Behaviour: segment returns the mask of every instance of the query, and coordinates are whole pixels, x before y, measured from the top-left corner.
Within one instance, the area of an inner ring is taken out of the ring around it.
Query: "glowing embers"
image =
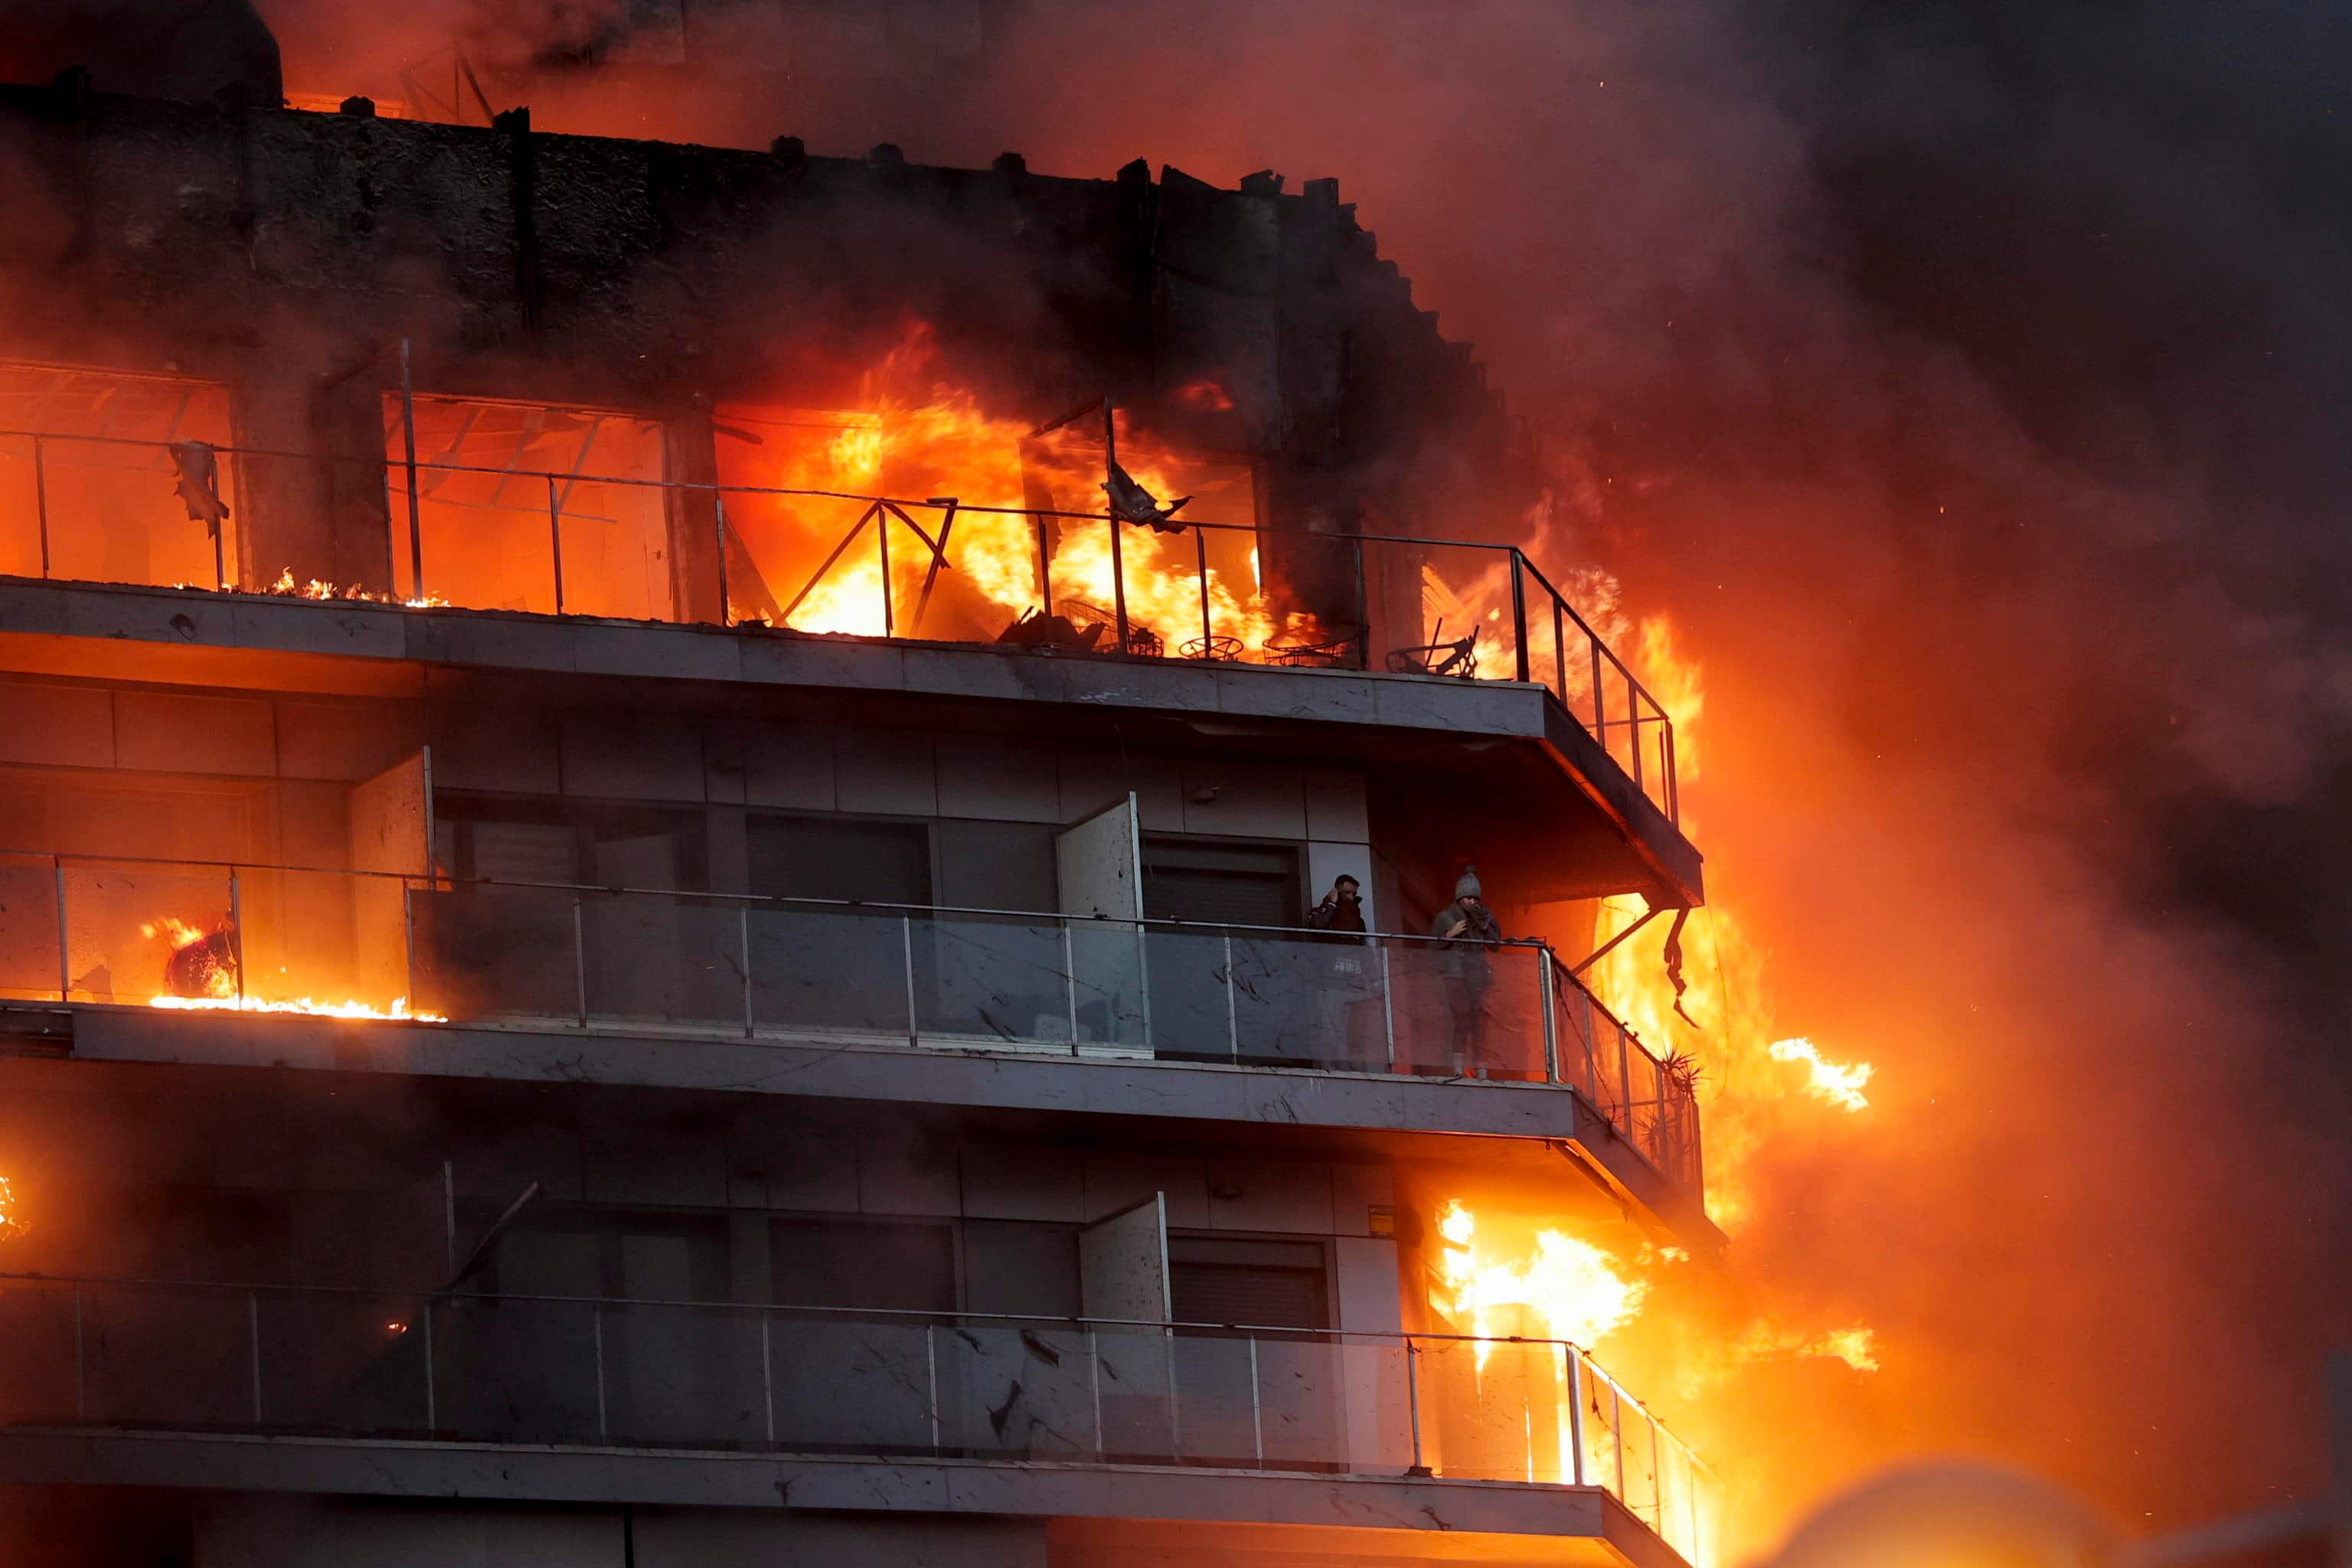
[[[8,1177],[0,1176],[0,1242],[26,1235],[29,1227],[25,1218],[20,1202]]]
[[[1774,1041],[1767,1049],[1774,1061],[1804,1063],[1811,1072],[1806,1089],[1815,1097],[1853,1113],[1866,1110],[1870,1102],[1860,1091],[1874,1074],[1874,1068],[1871,1063],[1841,1064],[1824,1059],[1810,1038],[1793,1037]]]
[[[391,1021],[447,1022],[446,1016],[411,1011],[406,996],[396,997],[385,1007],[353,1000],[336,1002],[309,997],[272,997],[245,993],[243,950],[234,921],[226,915],[209,930],[174,917],[167,916],[141,925],[142,936],[168,944],[161,990],[147,999],[147,1005],[159,1009],[299,1015]]]
[[[412,608],[447,607],[450,602],[437,594],[396,600],[392,595],[370,592],[357,584],[343,586],[314,578],[301,584],[297,583],[289,566],[282,570],[278,577],[262,592],[272,596],[297,597],[318,601],[341,601],[401,605]]]

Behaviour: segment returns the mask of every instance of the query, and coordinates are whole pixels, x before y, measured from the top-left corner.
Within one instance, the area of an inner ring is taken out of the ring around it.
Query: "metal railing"
[[[1503,1080],[1570,1087],[1662,1174],[1695,1194],[1702,1185],[1697,1111],[1689,1083],[1656,1058],[1539,942],[1482,945],[1407,936],[1350,937],[1286,929],[523,882],[464,881],[422,875],[0,852],[0,996],[26,1000],[416,1016],[507,1025],[764,1039],[863,1040],[931,1048],[1011,1048],[1095,1057]]]
[[[1561,1341],[756,1304],[0,1276],[0,1424],[552,1445],[1180,1466],[1386,1479],[1416,1475],[1602,1489],[1696,1565],[1717,1560],[1717,1479],[1687,1447],[1576,1346]]]
[[[211,448],[235,473],[236,508],[278,491],[281,505],[315,508],[317,493],[371,489],[383,500],[386,577],[365,596],[409,604],[775,627],[953,642],[1007,641],[1068,653],[1144,656],[1541,684],[1673,822],[1680,819],[1673,724],[1664,709],[1546,576],[1517,547],[1384,534],[1297,532],[1199,521],[1168,535],[1100,513],[839,492],[222,446]],[[137,522],[119,492],[73,520],[76,537],[111,526],[170,542],[139,558],[204,563],[179,579],[158,573],[104,579],[250,592],[301,592],[320,563],[284,562],[285,578],[228,563],[172,490],[166,443],[52,432],[0,430],[0,573],[73,579],[75,564],[53,560],[53,513],[79,510],[58,455],[134,449],[163,455],[149,518]],[[670,560],[623,559],[599,542],[612,530],[577,497],[605,489],[660,495]],[[788,567],[776,535],[757,541],[730,521],[729,498],[831,506]],[[953,599],[943,584],[972,580],[975,552],[1026,551],[1023,607]],[[418,495],[433,476],[495,481],[489,499],[439,524]],[[112,552],[80,571],[119,571]],[[350,596],[352,589],[322,582],[319,596]],[[1239,574],[1263,579],[1247,593],[1233,586]]]

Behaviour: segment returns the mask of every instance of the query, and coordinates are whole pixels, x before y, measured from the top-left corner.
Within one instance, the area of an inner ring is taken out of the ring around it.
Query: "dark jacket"
[[[1504,941],[1497,920],[1485,904],[1466,908],[1456,899],[1442,908],[1433,921],[1429,935],[1448,940],[1441,951],[1440,970],[1448,979],[1483,981],[1490,979],[1491,963],[1486,952]],[[1459,936],[1452,935],[1455,922],[1467,920],[1467,929]]]

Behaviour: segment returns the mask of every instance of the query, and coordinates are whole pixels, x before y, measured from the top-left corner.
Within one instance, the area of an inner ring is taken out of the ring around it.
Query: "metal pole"
[[[1079,1042],[1074,940],[1068,919],[1060,921],[1070,1037],[1073,1054],[1077,1054]]]
[[[87,1419],[87,1380],[84,1350],[84,1324],[81,1289],[77,1285],[73,1291],[75,1360],[76,1411],[78,1420]]]
[[[1563,609],[1561,601],[1556,593],[1551,595],[1555,658],[1555,670],[1559,696],[1564,707],[1567,703],[1566,673],[1566,656]]]
[[[1114,583],[1114,609],[1118,646],[1117,651],[1126,653],[1129,649],[1129,623],[1124,582],[1122,546],[1119,522],[1114,518],[1108,521],[1107,525],[1110,530],[1110,554]]]
[[[592,1320],[596,1391],[598,1430],[600,1439],[610,1436],[604,1358],[603,1313],[601,1306],[592,1304]]]
[[[257,1300],[257,1292],[248,1291],[248,1313],[249,1344],[252,1364],[252,1402],[254,1424],[257,1427],[263,1424],[263,1395]]]
[[[579,1025],[583,1029],[587,1026],[589,1012],[584,952],[584,926],[582,899],[575,895],[572,903],[577,1014]]]
[[[1666,809],[1670,823],[1679,826],[1678,776],[1674,730],[1670,720],[1664,726],[1662,738],[1662,771]]]
[[[564,593],[563,572],[561,555],[561,521],[559,498],[554,476],[551,472],[545,477],[550,525],[555,612],[559,616],[564,612]]]
[[[1663,1533],[1664,1519],[1664,1500],[1663,1489],[1663,1471],[1659,1455],[1659,1426],[1654,1417],[1649,1417],[1647,1423],[1651,1435],[1650,1453],[1651,1480],[1650,1488],[1653,1526]]]
[[[936,1351],[936,1324],[925,1324],[929,1421],[932,1450],[936,1453],[941,1446],[941,1437],[938,1373]]]
[[[403,338],[400,355],[404,456],[407,476],[407,500],[412,566],[411,596],[420,601],[427,596],[423,574],[420,510],[410,340]]]
[[[211,529],[213,550],[215,564],[215,591],[226,590],[225,549],[225,524],[221,520],[215,520]]]
[[[1572,1468],[1570,1473],[1574,1485],[1587,1485],[1582,1419],[1583,1375],[1581,1353],[1572,1346],[1566,1346],[1570,1439],[1572,1450]]]
[[[1411,1426],[1411,1469],[1414,1472],[1424,1472],[1427,1468],[1423,1461],[1419,1404],[1419,1391],[1416,1362],[1418,1353],[1413,1341],[1409,1334],[1405,1340],[1404,1348],[1407,1380],[1408,1409]]]
[[[1641,725],[1644,720],[1641,710],[1641,693],[1628,672],[1626,676],[1627,692],[1627,709],[1630,720],[1629,746],[1632,777],[1638,790],[1643,786],[1643,769]]]
[[[1524,575],[1527,563],[1515,546],[1511,552],[1511,582],[1516,645],[1517,679],[1523,683],[1530,679],[1530,665],[1528,640]]]
[[[762,1309],[759,1316],[766,1440],[772,1447],[776,1439],[770,1325],[770,1315]]]
[[[1045,517],[1033,516],[1037,554],[1037,575],[1041,616],[1051,616],[1050,564]]]
[[[1096,1447],[1098,1458],[1108,1458],[1108,1444],[1103,1427],[1100,1378],[1100,1356],[1097,1331],[1090,1323],[1087,1329],[1090,1384]]]
[[[245,931],[241,916],[241,886],[236,868],[232,865],[229,875],[231,947],[236,997],[241,1005],[245,999],[244,969]]]
[[[887,511],[877,508],[875,514],[884,626],[884,636],[895,636],[887,536],[889,518]]]
[[[416,983],[415,947],[414,923],[414,885],[404,880],[402,885],[403,901],[404,973],[404,994],[411,999],[415,1010],[424,1011]]]
[[[61,1005],[69,1001],[70,986],[70,953],[65,878],[61,860],[53,858],[58,947],[59,1001]]]
[[[739,922],[742,961],[745,1036],[751,1038],[756,1030],[753,984],[749,928],[750,904],[739,904]],[[763,1355],[765,1333],[763,1326]]]
[[[1237,1063],[1239,1056],[1238,1044],[1237,1012],[1234,971],[1232,934],[1228,931],[1223,934],[1223,949],[1224,952],[1223,977],[1227,1005],[1230,1053]]]
[[[428,1296],[422,1303],[422,1328],[424,1338],[425,1370],[425,1400],[426,1429],[428,1433],[437,1430],[437,1413],[433,1324],[433,1301]]]
[[[1586,632],[1590,652],[1594,738],[1607,750],[1605,707],[1602,683],[1601,646],[1598,637],[1588,628]]]
[[[906,994],[908,1011],[908,1029],[910,1046],[919,1046],[919,1033],[914,958],[911,933],[911,914],[902,914],[902,939],[904,957]]]
[[[1555,1084],[1560,1081],[1559,1076],[1555,984],[1552,970],[1553,959],[1548,949],[1536,949],[1545,1058],[1546,1082]]]
[[[43,439],[37,435],[33,440],[33,458],[37,509],[37,526],[38,531],[41,575],[46,580],[50,575],[51,563],[46,501],[46,479]]]
[[[1622,1129],[1630,1140],[1633,1123],[1632,1106],[1633,1083],[1630,1073],[1630,1036],[1621,1019],[1614,1024],[1618,1039],[1620,1076],[1618,1081],[1620,1091],[1617,1098],[1623,1115]]]
[[[1265,1463],[1262,1419],[1262,1405],[1257,1340],[1254,1334],[1248,1339],[1255,1457],[1256,1467],[1263,1470]]]
[[[714,491],[713,496],[718,550],[718,583],[720,604],[720,626],[732,626],[727,553],[727,527],[723,494]]]
[[[1379,949],[1381,963],[1384,1031],[1387,1065],[1391,1071],[1395,1068],[1396,1051],[1392,971],[1389,948],[1384,945]]]
[[[1196,527],[1193,531],[1196,542],[1196,557],[1200,603],[1202,620],[1202,657],[1205,659],[1210,657],[1213,633],[1210,594],[1205,556],[1205,530]]]

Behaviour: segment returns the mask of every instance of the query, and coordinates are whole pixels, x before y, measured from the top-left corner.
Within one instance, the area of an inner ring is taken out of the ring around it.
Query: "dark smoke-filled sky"
[[[1454,337],[1470,340],[1548,445],[1574,549],[1616,572],[1633,614],[1667,613],[1706,672],[1701,776],[1686,790],[1716,895],[1769,950],[1778,1026],[1879,1067],[1871,1116],[1767,1152],[1736,1262],[1832,1321],[1872,1323],[1885,1370],[1823,1386],[1790,1489],[1916,1451],[1964,1450],[2046,1471],[2137,1528],[2313,1492],[2323,1476],[2317,1381],[2325,1350],[2352,1344],[2352,1071],[2342,1047],[2352,868],[2352,571],[2345,425],[2352,402],[2352,17],[2315,5],[1555,3],[1208,0],[1118,6],[1040,1],[1004,7],[907,4],[887,25],[825,32],[751,5],[697,24],[711,57],[779,62],[757,90],[614,94],[598,131],[854,153],[888,139],[916,162],[975,164],[1015,148],[1040,172],[1102,175],[1138,155],[1223,184],[1256,168],[1334,176]],[[375,10],[267,0],[297,89],[358,84],[384,47]],[[475,28],[567,42],[543,8],[508,3]]]

